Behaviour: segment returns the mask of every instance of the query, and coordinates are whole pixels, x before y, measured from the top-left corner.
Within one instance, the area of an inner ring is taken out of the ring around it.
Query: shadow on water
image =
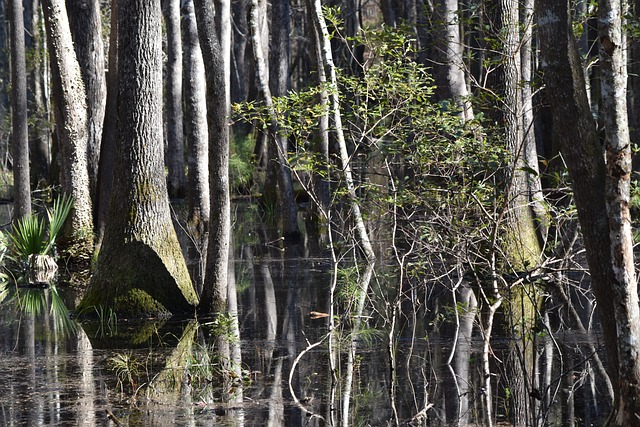
[[[225,389],[221,387],[229,361],[220,360],[213,337],[227,326],[218,322],[199,323],[195,320],[127,322],[107,312],[99,313],[99,321],[77,321],[69,316],[64,286],[43,289],[21,288],[5,283],[0,294],[0,406],[0,424],[8,426],[162,426],[257,426],[386,425],[398,418],[404,425],[482,425],[483,385],[481,352],[482,344],[478,333],[455,334],[451,327],[454,317],[442,299],[440,308],[422,309],[414,319],[407,317],[397,335],[389,338],[383,307],[373,302],[363,316],[366,326],[356,338],[341,329],[336,338],[339,354],[336,373],[331,371],[327,337],[329,332],[329,295],[334,271],[330,258],[320,250],[310,250],[308,243],[282,250],[277,239],[252,218],[236,225],[232,272],[236,287],[242,363]],[[598,393],[603,381],[595,373],[589,348],[600,349],[597,336],[556,329],[540,331],[534,341],[536,390],[530,390],[530,402],[538,413],[531,425],[595,425],[607,410]],[[499,362],[505,359],[515,337],[505,336],[492,340],[496,421],[509,424],[508,371]],[[345,355],[351,339],[358,341],[349,406],[342,408]],[[379,274],[374,294],[387,286],[383,274]],[[336,310],[337,323],[346,322],[344,311]],[[394,356],[396,369],[391,376],[390,353]],[[348,295],[340,304],[350,304]]]

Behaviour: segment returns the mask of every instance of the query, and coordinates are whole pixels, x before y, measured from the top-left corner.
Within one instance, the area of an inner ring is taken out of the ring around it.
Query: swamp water
[[[336,341],[341,347],[336,372],[331,372],[327,341],[328,319],[320,314],[327,313],[333,270],[330,258],[310,254],[304,245],[284,252],[271,244],[253,242],[236,245],[233,273],[237,291],[243,378],[237,378],[229,391],[231,398],[224,404],[214,371],[224,363],[212,357],[208,337],[212,324],[197,325],[193,320],[148,321],[139,326],[100,312],[101,321],[77,321],[68,316],[77,299],[64,285],[43,289],[18,289],[9,284],[0,295],[0,426],[115,426],[118,422],[124,426],[335,426],[424,425],[482,425],[485,393],[481,358],[482,342],[477,327],[470,341],[463,340],[451,330],[451,311],[433,304],[416,312],[418,317],[403,316],[404,331],[393,338],[395,368],[392,374],[388,341],[389,326],[383,318],[384,304],[371,300],[364,319],[367,326],[353,342],[346,332]],[[593,351],[601,351],[597,336],[554,329],[559,332],[542,334],[529,345],[535,346],[534,376],[536,388],[529,386],[524,401],[531,416],[529,425],[600,425],[608,410],[605,384],[596,367]],[[512,383],[506,361],[518,338],[505,336],[492,339],[493,411],[499,425],[509,425],[513,409],[509,399]],[[351,366],[345,355],[352,342],[357,354]]]

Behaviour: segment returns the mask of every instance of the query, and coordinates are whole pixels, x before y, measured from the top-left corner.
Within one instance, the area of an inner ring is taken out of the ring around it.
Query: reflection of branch
[[[299,353],[297,357],[293,361],[289,375],[288,383],[290,392],[295,404],[312,418],[318,418],[322,420],[329,425],[332,425],[324,417],[310,410],[301,403],[296,394],[293,388],[293,376],[296,368],[299,362],[304,355],[311,350],[316,347],[322,344],[332,333],[331,330],[329,333],[324,335],[324,337],[315,343],[311,344],[309,343],[307,347]]]

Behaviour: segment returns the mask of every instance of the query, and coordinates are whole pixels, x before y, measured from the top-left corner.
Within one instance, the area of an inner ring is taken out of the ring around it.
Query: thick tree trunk
[[[600,0],[598,14],[599,39],[600,43],[599,51],[601,74],[601,115],[605,133],[606,173],[606,204],[609,222],[609,232],[611,243],[611,254],[614,279],[611,283],[615,300],[614,308],[617,330],[617,340],[619,360],[619,394],[609,425],[623,426],[638,424],[640,413],[640,311],[633,251],[634,242],[630,208],[631,148],[627,110],[627,74],[626,37],[622,22],[624,13],[623,0]]]
[[[166,73],[164,80],[165,84],[165,112],[166,134],[166,148],[165,152],[168,171],[168,190],[170,198],[180,198],[184,197],[186,190],[185,186],[186,180],[184,154],[182,95],[182,80],[183,76],[182,45],[180,26],[180,0],[162,0],[162,4],[167,40],[167,61],[165,69]]]
[[[143,317],[192,312],[197,301],[171,219],[164,169],[162,127],[162,112],[161,21],[160,0],[131,0],[118,5],[118,54],[119,94],[116,162],[114,166],[113,186],[104,240],[100,250],[96,269],[89,288],[80,306],[81,310],[96,307],[110,308],[121,317]]]
[[[203,292],[199,311],[204,314],[223,313],[227,310],[227,283],[230,237],[230,195],[228,173],[229,149],[229,126],[228,121],[226,76],[224,76],[224,61],[222,55],[222,49],[215,31],[213,0],[194,0],[199,38],[204,61],[207,66],[205,70],[207,91],[207,116],[209,140],[209,179],[211,202],[209,230],[209,240],[207,252],[207,262]]]
[[[92,205],[96,206],[99,157],[105,111],[106,85],[104,65],[104,49],[102,37],[102,25],[100,11],[100,5],[98,0],[66,0],[66,2],[75,50],[82,74],[86,93],[87,117],[87,163],[89,178],[89,183]]]
[[[31,203],[29,161],[29,153],[27,117],[27,92],[23,8],[21,0],[11,0],[10,5],[11,45],[11,83],[12,89],[11,93],[12,115],[12,133],[14,192],[14,207],[13,220],[18,219],[31,214]]]
[[[193,0],[183,0],[182,8],[184,77],[185,129],[188,151],[188,219],[190,228],[199,247],[202,261],[206,260],[206,246],[210,215],[210,203],[208,167],[208,141],[205,69],[198,37],[195,12]],[[204,277],[204,264],[194,279],[197,289],[201,294]]]
[[[52,73],[52,85],[61,158],[61,183],[63,192],[73,197],[74,206],[65,227],[64,234],[60,242],[63,249],[72,252],[75,259],[89,259],[93,250],[93,226],[87,162],[87,112],[85,91],[81,73],[74,49],[64,0],[43,0],[43,5]]]
[[[543,75],[546,86],[545,92],[553,114],[554,137],[559,143],[573,183],[574,197],[582,231],[593,291],[596,297],[608,360],[609,373],[616,395],[616,400],[621,398],[621,389],[619,381],[627,382],[619,373],[618,338],[615,314],[616,296],[610,286],[618,281],[614,274],[605,190],[606,174],[604,155],[588,101],[583,70],[572,29],[568,1],[538,0],[536,6],[538,36]]]

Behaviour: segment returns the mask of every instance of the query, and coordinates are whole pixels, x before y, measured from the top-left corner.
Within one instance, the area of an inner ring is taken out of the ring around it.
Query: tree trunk
[[[249,24],[252,36],[252,43],[258,84],[268,111],[270,124],[269,129],[269,146],[268,151],[269,161],[277,176],[277,184],[278,188],[277,197],[283,223],[283,233],[286,240],[298,240],[300,236],[297,220],[297,208],[294,198],[292,179],[287,159],[287,151],[286,136],[281,133],[273,104],[272,93],[267,77],[266,63],[263,54],[263,47],[258,24],[258,0],[252,0],[250,4],[250,15]],[[269,69],[274,69],[270,76],[278,81],[272,83],[278,91],[286,92],[288,88],[288,27],[288,0],[280,0],[274,7],[273,27],[279,27],[273,29],[272,42],[276,45],[272,51],[277,53]],[[267,199],[266,203],[273,202]]]
[[[611,241],[611,254],[614,279],[611,284],[615,301],[614,308],[618,337],[617,341],[619,360],[619,395],[612,414],[609,420],[611,425],[627,426],[639,423],[640,407],[640,311],[633,251],[634,242],[630,208],[631,148],[627,110],[627,72],[626,39],[622,16],[626,13],[623,0],[600,0],[598,9],[599,49],[601,76],[601,115],[605,133],[606,173],[606,204],[609,222],[609,233]]]
[[[97,205],[97,185],[100,148],[105,111],[106,85],[104,65],[104,49],[102,37],[102,25],[100,11],[100,5],[98,0],[66,0],[66,2],[75,50],[82,74],[86,93],[87,117],[87,160],[89,179],[89,187],[93,206]]]
[[[188,221],[196,242],[201,252],[199,256],[206,261],[206,246],[210,215],[210,203],[208,167],[208,141],[205,70],[197,32],[197,26],[193,0],[183,0],[182,8],[184,79],[185,119],[185,132],[187,141],[188,153]],[[204,266],[198,269],[199,273],[193,279],[200,294],[204,278]]]
[[[162,112],[161,21],[160,0],[131,0],[118,5],[118,54],[119,94],[116,162],[114,168],[112,193],[104,238],[91,284],[80,306],[80,310],[95,307],[111,308],[120,317],[143,317],[192,312],[197,301],[171,219],[164,169],[162,127]]]
[[[228,122],[226,77],[224,73],[224,61],[222,57],[222,49],[215,31],[213,0],[194,0],[199,38],[204,61],[207,66],[205,70],[207,91],[206,99],[209,142],[209,183],[211,202],[205,283],[199,310],[202,314],[224,313],[227,309],[227,283],[230,236],[230,195],[228,175],[229,147],[229,126]]]
[[[453,100],[459,110],[462,120],[467,121],[472,120],[474,116],[467,89],[463,56],[464,51],[461,36],[460,21],[459,17],[461,12],[459,9],[458,0],[446,0],[436,4],[437,16],[437,31],[435,51],[437,58],[435,75],[439,100]]]
[[[21,0],[11,0],[10,4],[11,46],[11,83],[12,89],[11,93],[12,115],[12,133],[14,192],[14,211],[13,216],[14,220],[30,215],[31,209],[30,177],[29,170],[29,154],[27,117],[27,96],[26,73],[24,29],[23,7]]]
[[[111,19],[109,41],[107,88],[105,114],[100,151],[98,174],[98,194],[97,199],[98,205],[95,210],[97,216],[96,239],[96,247],[99,251],[103,238],[107,220],[112,184],[114,159],[115,159],[118,106],[118,25],[117,21],[118,7],[118,0],[111,0]]]
[[[621,398],[620,382],[628,381],[619,372],[618,340],[630,337],[618,337],[614,306],[618,303],[611,287],[617,280],[614,274],[605,190],[606,174],[604,155],[588,101],[584,75],[574,36],[572,32],[569,1],[538,0],[535,9],[538,20],[538,34],[543,75],[546,86],[545,92],[553,114],[554,137],[559,143],[573,183],[574,197],[581,226],[593,290],[598,304],[598,308],[608,360],[609,372],[616,396],[616,401]]]
[[[180,0],[162,0],[162,4],[167,40],[165,87],[165,92],[166,152],[166,160],[168,171],[167,177],[169,197],[174,198],[183,198],[186,191],[185,185],[186,177],[185,173],[182,100],[182,80],[183,76],[182,45],[180,27]]]
[[[28,107],[30,111],[29,130],[29,141],[31,172],[31,180],[36,186],[45,185],[51,181],[49,169],[51,160],[50,151],[50,139],[51,135],[49,103],[47,85],[49,79],[48,68],[46,64],[46,54],[44,23],[39,0],[29,0],[25,6],[25,46],[31,57],[27,80],[28,88]]]
[[[89,261],[93,248],[93,227],[91,202],[89,190],[89,178],[87,164],[87,112],[85,90],[79,65],[75,54],[64,0],[43,0],[43,6],[51,64],[53,97],[55,106],[57,128],[61,157],[61,183],[63,192],[73,197],[74,205],[66,226],[60,243],[64,250],[68,250],[73,259]]]

